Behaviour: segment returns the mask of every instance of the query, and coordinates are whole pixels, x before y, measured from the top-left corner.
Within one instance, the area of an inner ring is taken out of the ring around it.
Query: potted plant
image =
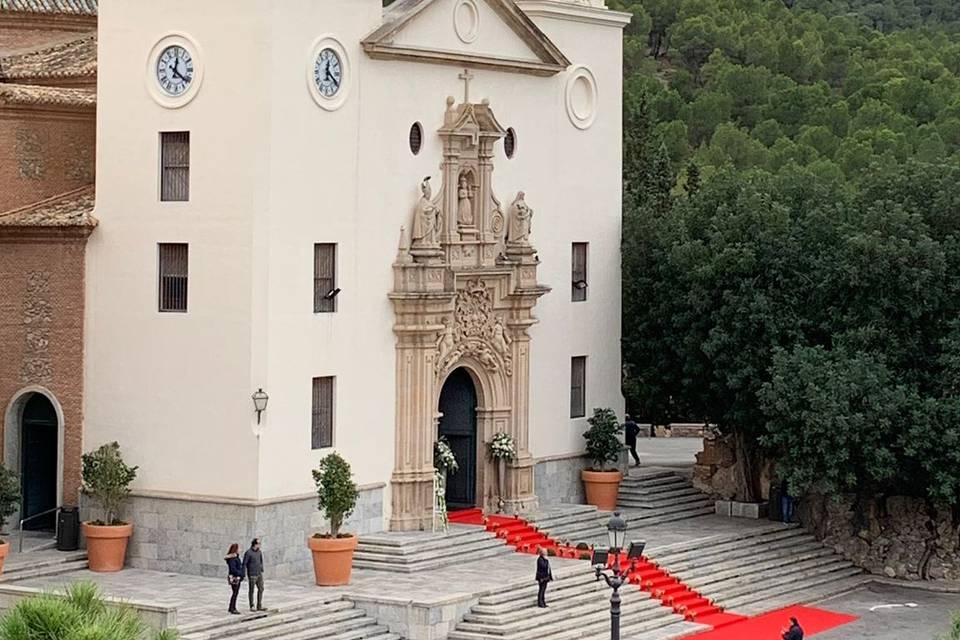
[[[0,465],[0,532],[5,531],[7,519],[17,511],[21,500],[19,477],[15,473]],[[9,543],[5,540],[0,539],[0,573],[2,573],[4,561],[9,551]]]
[[[488,446],[490,458],[497,463],[498,479],[498,513],[502,513],[504,502],[504,497],[506,490],[505,474],[506,470],[506,462],[513,461],[516,457],[516,448],[514,439],[511,435],[501,432],[497,432],[494,436]]]
[[[123,569],[129,539],[133,531],[133,525],[119,519],[120,511],[130,492],[130,485],[135,478],[138,467],[130,467],[123,461],[118,442],[112,442],[82,456],[82,491],[98,505],[104,518],[82,523],[82,530],[87,543],[88,566],[91,571],[102,572],[114,572]]]
[[[617,436],[619,425],[615,412],[608,408],[595,408],[592,416],[588,421],[590,427],[583,435],[586,440],[586,454],[592,463],[590,467],[581,471],[581,476],[584,483],[587,503],[605,511],[613,511],[616,507],[621,477],[620,471],[608,468],[608,464],[619,462],[622,446]]]
[[[339,532],[343,522],[354,510],[359,494],[356,484],[353,480],[349,463],[337,453],[331,453],[322,459],[318,469],[312,471],[318,497],[318,508],[330,522],[330,534],[315,534],[308,539],[308,545],[312,553],[316,584],[320,586],[332,586],[349,584],[354,552],[357,545],[357,537],[352,534]]]

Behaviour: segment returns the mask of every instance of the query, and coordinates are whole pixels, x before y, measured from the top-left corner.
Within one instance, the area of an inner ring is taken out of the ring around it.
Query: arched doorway
[[[58,421],[56,409],[48,398],[40,393],[32,393],[23,406],[20,423],[20,460],[22,501],[20,517],[25,519],[48,511],[57,507],[58,489]],[[30,530],[46,530],[54,528],[55,513],[28,522],[23,528]]]
[[[447,509],[451,510],[474,507],[477,503],[477,392],[472,378],[467,370],[461,367],[453,371],[446,380],[440,393],[439,410],[442,415],[439,425],[439,435],[446,437],[459,465],[459,471],[447,478],[446,494]]]

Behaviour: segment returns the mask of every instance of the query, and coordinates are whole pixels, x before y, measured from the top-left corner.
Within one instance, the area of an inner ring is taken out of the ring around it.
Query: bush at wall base
[[[351,534],[341,534],[340,529],[344,521],[354,510],[359,494],[357,487],[352,478],[350,465],[338,453],[331,453],[322,459],[318,468],[312,472],[318,495],[318,508],[330,522],[330,535],[316,534],[308,539],[308,545],[312,554],[316,584],[320,586],[333,586],[349,584],[354,552],[357,545],[357,537]]]
[[[0,531],[5,530],[7,519],[18,510],[21,498],[19,478],[15,473],[0,465]],[[9,551],[9,543],[5,540],[0,540],[0,573],[2,573],[4,563]]]
[[[123,569],[129,539],[133,531],[133,525],[119,520],[119,513],[130,492],[130,485],[136,477],[137,468],[126,465],[121,456],[119,444],[114,442],[103,445],[96,450],[82,456],[83,493],[91,497],[93,501],[103,512],[103,520],[82,523],[82,531],[86,538],[89,570],[97,572],[114,572]]]

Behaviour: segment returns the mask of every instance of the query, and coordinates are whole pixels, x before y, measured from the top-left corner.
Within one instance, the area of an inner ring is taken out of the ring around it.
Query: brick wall
[[[23,206],[94,183],[95,174],[95,111],[73,114],[7,107],[0,107],[0,212]]]
[[[0,231],[0,264],[0,396],[0,409],[4,412],[17,392],[29,386],[39,386],[49,390],[62,408],[64,420],[64,502],[75,506],[80,482],[80,460],[82,445],[83,337],[84,309],[84,264],[85,238],[65,233],[47,237],[9,237],[9,232]],[[0,421],[0,430],[7,427]],[[0,436],[0,449],[4,440]]]

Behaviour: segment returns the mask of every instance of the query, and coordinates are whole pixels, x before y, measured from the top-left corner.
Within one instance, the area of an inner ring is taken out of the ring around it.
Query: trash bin
[[[60,551],[76,551],[79,547],[79,534],[80,526],[78,509],[73,507],[64,507],[59,510],[57,517],[57,531],[56,548]]]

